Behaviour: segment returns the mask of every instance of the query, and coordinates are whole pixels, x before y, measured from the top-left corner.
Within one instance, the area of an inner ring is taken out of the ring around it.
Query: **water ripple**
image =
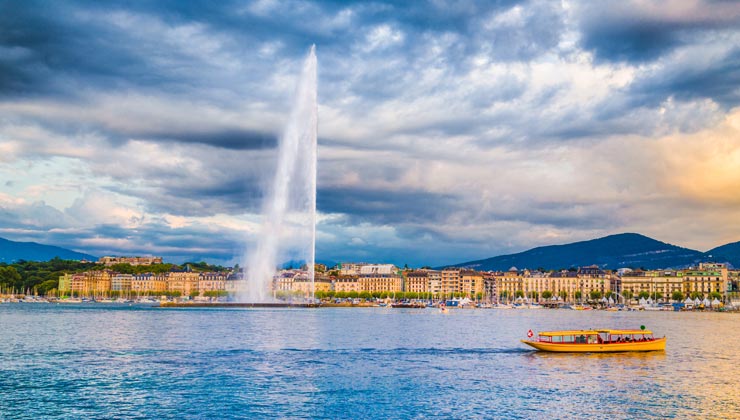
[[[569,418],[586,416],[617,418],[734,418],[740,410],[736,394],[739,334],[733,334],[737,317],[725,314],[625,314],[540,311],[519,316],[501,311],[463,311],[444,318],[433,312],[409,312],[372,309],[367,310],[261,311],[206,310],[202,311],[49,306],[29,308],[21,305],[0,306],[0,418],[24,419],[135,418],[222,419],[257,418]],[[666,352],[568,355],[533,352],[517,342],[528,329],[585,328],[608,325],[623,328],[646,324],[670,337]]]

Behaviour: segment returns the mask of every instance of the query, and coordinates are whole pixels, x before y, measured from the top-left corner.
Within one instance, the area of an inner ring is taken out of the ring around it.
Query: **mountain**
[[[710,260],[711,259],[718,262],[729,262],[734,267],[740,267],[740,242],[737,242],[726,244],[712,249],[706,252],[707,257],[711,256]]]
[[[457,267],[467,267],[483,271],[492,270],[505,271],[512,267],[535,269],[541,267],[545,269],[558,269],[591,265],[595,264],[603,268],[612,269],[627,267],[652,269],[676,267],[684,267],[705,259],[705,254],[699,251],[680,247],[662,242],[636,233],[622,233],[592,240],[577,242],[568,244],[538,247],[516,254],[504,255],[481,260],[467,262],[453,265]]]
[[[19,260],[34,261],[47,261],[57,257],[68,260],[84,260],[96,261],[98,257],[55,246],[45,245],[32,242],[19,242],[11,241],[0,237],[0,262],[12,263]]]

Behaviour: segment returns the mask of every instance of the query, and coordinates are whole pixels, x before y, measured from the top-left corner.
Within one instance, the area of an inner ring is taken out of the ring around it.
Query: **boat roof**
[[[555,336],[578,335],[592,335],[600,333],[606,333],[614,335],[644,334],[654,334],[649,330],[622,330],[600,329],[595,330],[573,330],[553,331],[549,331],[539,332],[539,336]]]

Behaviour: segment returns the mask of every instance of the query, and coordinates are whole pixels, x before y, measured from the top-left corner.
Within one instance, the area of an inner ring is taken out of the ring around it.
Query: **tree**
[[[523,298],[524,296],[524,292],[521,290],[517,290],[515,293],[515,297],[518,298]]]
[[[372,298],[372,294],[368,291],[364,291],[359,293],[359,298],[361,298],[367,300],[371,299]]]
[[[22,278],[19,272],[12,266],[7,267],[0,267],[0,285],[4,288],[20,288]]]
[[[546,290],[542,292],[542,298],[546,300],[548,300],[552,298],[553,294],[551,291],[547,290]]]
[[[37,289],[39,294],[43,295],[47,295],[47,293],[53,290],[55,291],[57,289],[58,285],[58,280],[47,280],[38,285]]]
[[[622,295],[626,301],[632,299],[633,295],[632,291],[628,290],[623,290]]]
[[[499,292],[499,297],[503,299],[507,298],[509,296],[509,292],[506,290]]]
[[[566,300],[568,296],[568,295],[567,291],[563,290],[561,290],[558,295],[562,300]]]
[[[694,300],[698,298],[700,299],[703,298],[703,294],[697,291],[692,291],[690,295],[691,299]]]
[[[582,297],[582,292],[580,291],[576,291],[574,294],[574,296],[576,300],[580,300]]]
[[[589,295],[592,300],[596,300],[601,299],[603,295],[601,291],[597,290],[592,290]]]
[[[685,298],[684,294],[681,291],[677,290],[673,292],[671,296],[672,300],[677,301],[683,301]]]
[[[716,299],[721,300],[722,298],[722,294],[718,292],[715,291],[710,293],[709,296],[710,299]]]
[[[535,300],[538,298],[538,293],[535,291],[531,291],[527,293],[528,297],[529,298]]]
[[[638,298],[642,299],[646,299],[650,297],[650,293],[646,291],[642,291],[638,293]]]

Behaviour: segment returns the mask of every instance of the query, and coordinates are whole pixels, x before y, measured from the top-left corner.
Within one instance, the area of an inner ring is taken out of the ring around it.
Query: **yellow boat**
[[[580,330],[539,332],[537,339],[531,339],[533,335],[530,329],[529,340],[520,340],[524,343],[540,351],[557,352],[589,353],[594,352],[627,352],[660,351],[665,350],[666,338],[655,338],[652,332],[648,330]]]

